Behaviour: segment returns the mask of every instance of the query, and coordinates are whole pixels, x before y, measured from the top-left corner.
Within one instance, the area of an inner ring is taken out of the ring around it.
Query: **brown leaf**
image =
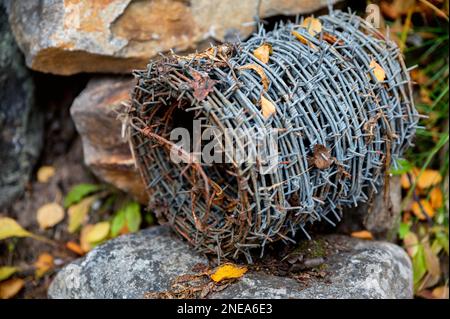
[[[417,236],[416,234],[412,232],[408,232],[405,236],[403,240],[403,243],[409,256],[413,258],[416,254],[418,250],[419,245],[419,241]]]
[[[47,271],[54,267],[54,261],[53,256],[47,253],[44,253],[40,254],[37,260],[34,264],[36,268],[35,274],[37,278],[38,278],[42,277]]]
[[[377,81],[381,82],[382,80],[383,82],[386,76],[385,70],[374,60],[372,59],[369,66],[372,70],[373,69],[372,71]]]
[[[37,220],[39,225],[41,229],[51,228],[63,220],[65,215],[63,207],[57,203],[47,203],[39,208],[37,212]]]
[[[259,60],[265,64],[267,64],[272,53],[272,47],[269,43],[265,43],[253,51],[253,55]]]
[[[313,165],[319,169],[326,169],[330,167],[333,163],[334,162],[331,156],[331,151],[325,146],[320,144],[316,144],[315,146],[314,144],[313,157]]]
[[[275,113],[276,113],[276,109],[273,103],[269,100],[263,96],[261,96],[261,107],[263,116],[266,120],[268,118]]]
[[[427,264],[427,269],[431,276],[439,278],[441,274],[441,271],[439,259],[433,252],[427,240],[423,244],[425,256],[426,266]]]
[[[360,231],[356,231],[351,233],[351,236],[355,238],[363,239],[368,240],[373,240],[373,236],[372,233],[366,230],[362,230]]]
[[[449,287],[447,286],[441,286],[434,288],[432,292],[433,297],[437,299],[449,299]]]
[[[312,17],[308,17],[304,19],[302,24],[301,26],[307,30],[310,35],[314,36],[322,31],[322,25],[319,19]]]
[[[322,36],[325,41],[331,44],[335,44],[337,41],[338,45],[342,45],[344,44],[343,40],[339,39],[335,36],[331,34],[324,32]]]
[[[270,82],[264,70],[261,66],[254,64],[249,64],[239,67],[239,70],[252,70],[254,71],[260,76],[263,87],[265,91],[267,91],[269,87]]]
[[[66,248],[75,253],[76,254],[81,256],[85,254],[85,252],[81,247],[80,245],[73,241],[70,241],[66,243]]]
[[[207,74],[203,74],[199,72],[195,71],[192,71],[192,76],[194,79],[189,82],[189,85],[193,88],[194,92],[193,95],[198,101],[202,101],[203,100],[207,97],[209,93],[213,91],[214,87],[214,86],[217,82],[216,80],[212,80]]]
[[[0,283],[0,299],[9,299],[15,296],[23,287],[25,283],[26,282],[22,279],[18,278],[14,278],[7,280]]]

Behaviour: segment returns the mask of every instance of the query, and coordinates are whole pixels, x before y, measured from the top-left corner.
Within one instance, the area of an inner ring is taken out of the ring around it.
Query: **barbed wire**
[[[219,258],[235,258],[242,254],[252,263],[251,249],[259,248],[263,256],[265,245],[278,240],[291,241],[298,230],[308,237],[307,224],[323,220],[333,225],[342,218],[342,207],[368,201],[381,187],[387,176],[387,169],[393,165],[411,143],[419,117],[413,105],[411,82],[399,48],[392,41],[355,14],[333,11],[328,15],[318,17],[322,26],[320,33],[313,35],[299,25],[304,21],[276,25],[273,31],[267,32],[262,28],[245,42],[215,46],[201,53],[183,57],[172,54],[150,62],[146,70],[135,71],[136,83],[128,116],[130,139],[136,162],[151,198],[149,205],[161,221],[168,222],[174,230],[202,252],[217,254]],[[256,128],[277,129],[280,133],[277,138],[279,152],[277,168],[268,174],[261,174],[257,163],[238,163],[232,154],[229,163],[208,165],[196,162],[189,151],[176,149],[185,162],[175,163],[169,159],[174,146],[169,137],[171,129],[181,125],[189,128],[193,119],[202,120],[204,127],[217,127],[226,140],[237,141],[237,147],[244,149],[247,145],[239,145],[240,133],[253,134]],[[252,53],[264,44],[269,44],[273,51],[266,65]],[[276,113],[268,118],[262,115],[260,101],[262,96],[275,106]],[[385,79],[378,80],[371,61],[375,61],[385,73]],[[322,157],[325,165],[317,165],[318,156]],[[201,83],[204,91],[199,94],[196,89]],[[267,80],[263,81],[259,70],[263,70]],[[258,69],[243,67],[256,64]]]

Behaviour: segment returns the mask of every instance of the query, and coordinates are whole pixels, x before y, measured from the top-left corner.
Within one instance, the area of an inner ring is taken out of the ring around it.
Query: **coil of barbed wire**
[[[262,256],[266,244],[279,240],[293,241],[297,231],[308,237],[308,224],[322,220],[335,225],[342,217],[342,208],[367,201],[380,190],[387,176],[387,171],[411,144],[418,118],[413,102],[410,79],[399,49],[392,41],[355,14],[333,11],[309,22],[320,22],[320,30],[314,33],[304,20],[275,26],[273,31],[267,32],[262,28],[245,42],[220,45],[199,53],[183,57],[172,54],[150,62],[146,70],[135,71],[137,83],[132,95],[132,104],[128,112],[129,136],[136,162],[151,198],[149,205],[161,221],[169,223],[174,230],[202,252],[216,254],[221,258],[235,258],[243,254],[251,262],[253,248],[259,248]],[[192,120],[201,120],[203,128],[214,127],[225,140],[236,141],[238,149],[243,133],[251,140],[259,139],[255,132],[266,128],[277,131],[275,165],[268,173],[260,170],[262,159],[241,163],[231,154],[226,163],[207,164],[194,160],[192,150],[181,150],[170,138],[170,131],[179,126],[192,129]],[[265,45],[271,50],[267,63],[255,56],[255,50]],[[169,158],[174,149],[183,161],[176,163]],[[263,109],[269,107],[269,114]]]

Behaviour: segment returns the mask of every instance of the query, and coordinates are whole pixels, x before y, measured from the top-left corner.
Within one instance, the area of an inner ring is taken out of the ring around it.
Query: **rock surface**
[[[186,243],[175,237],[166,226],[156,226],[135,234],[126,235],[110,241],[96,248],[85,257],[68,265],[58,273],[48,290],[49,298],[142,298],[145,292],[167,290],[170,286],[171,281],[180,275],[190,273],[193,266],[199,263],[207,264],[207,259],[197,253]],[[210,298],[381,298],[412,298],[412,272],[409,258],[401,248],[390,243],[366,241],[336,235],[324,238],[334,248],[326,260],[326,279],[312,278],[305,284],[286,277],[279,277],[259,272],[248,272],[239,280],[224,290],[208,296]]]
[[[135,166],[128,144],[121,136],[121,123],[117,116],[117,111],[121,104],[129,100],[129,93],[135,81],[129,77],[116,78],[108,77],[99,77],[91,80],[83,91],[74,101],[71,107],[71,114],[78,132],[82,137],[85,164],[90,167],[94,174],[105,181],[114,185],[120,189],[131,194],[142,203],[148,203],[144,185]]]
[[[34,164],[38,157],[41,150],[43,118],[34,103],[34,85],[30,74],[24,64],[22,55],[15,42],[9,26],[7,16],[4,8],[0,2],[0,164],[0,207],[9,204],[11,200],[22,192],[28,180]]]
[[[255,19],[280,14],[289,14],[308,13],[327,5],[327,0],[233,0],[229,1],[215,0],[149,0],[145,1],[121,0],[85,1],[75,0],[42,0],[16,1],[6,0],[10,15],[10,21],[17,40],[26,57],[27,65],[35,70],[57,74],[66,75],[82,72],[128,73],[131,69],[144,67],[149,58],[154,56],[159,52],[171,49],[182,51],[194,48],[203,43],[208,43],[212,40],[224,41],[247,37],[256,27]]]

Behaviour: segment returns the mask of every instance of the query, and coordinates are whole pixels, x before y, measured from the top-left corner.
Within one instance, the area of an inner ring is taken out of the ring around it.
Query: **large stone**
[[[171,283],[177,276],[190,273],[195,264],[208,262],[206,257],[198,254],[186,243],[175,237],[165,226],[156,226],[135,234],[126,235],[110,241],[96,248],[85,257],[66,266],[57,274],[48,290],[49,298],[142,298],[145,292],[154,291],[164,291],[169,289]],[[336,235],[325,237],[330,253],[326,258],[325,271],[325,278],[312,277],[306,282],[300,282],[288,277],[280,277],[260,272],[248,272],[239,280],[224,290],[208,296],[210,298],[382,298],[409,298],[413,297],[412,286],[412,273],[411,264],[407,255],[401,248],[390,243],[361,240]]]
[[[94,174],[103,180],[114,185],[120,189],[131,194],[142,203],[146,204],[147,198],[144,185],[135,166],[128,143],[122,136],[121,123],[117,115],[122,103],[129,101],[129,93],[135,81],[129,77],[116,78],[108,77],[100,77],[92,79],[78,97],[74,101],[71,107],[71,114],[78,132],[82,137],[85,164],[90,167]]]
[[[159,52],[171,49],[182,51],[195,48],[201,43],[207,43],[211,40],[223,41],[247,37],[255,28],[257,19],[279,14],[294,14],[311,12],[327,4],[327,0],[232,0],[228,1],[218,0],[151,0],[146,1],[128,0],[105,0],[91,1],[69,0],[42,0],[16,1],[6,0],[9,9],[11,25],[19,45],[25,53],[28,66],[39,71],[65,75],[81,72],[100,72],[127,73],[134,68],[142,68],[148,60]]]
[[[37,109],[34,102],[34,85],[30,74],[24,64],[23,57],[15,42],[8,23],[7,13],[0,2],[0,168],[0,208],[8,204],[23,191],[27,183],[34,164],[39,156],[42,142],[42,136],[43,118]]]

